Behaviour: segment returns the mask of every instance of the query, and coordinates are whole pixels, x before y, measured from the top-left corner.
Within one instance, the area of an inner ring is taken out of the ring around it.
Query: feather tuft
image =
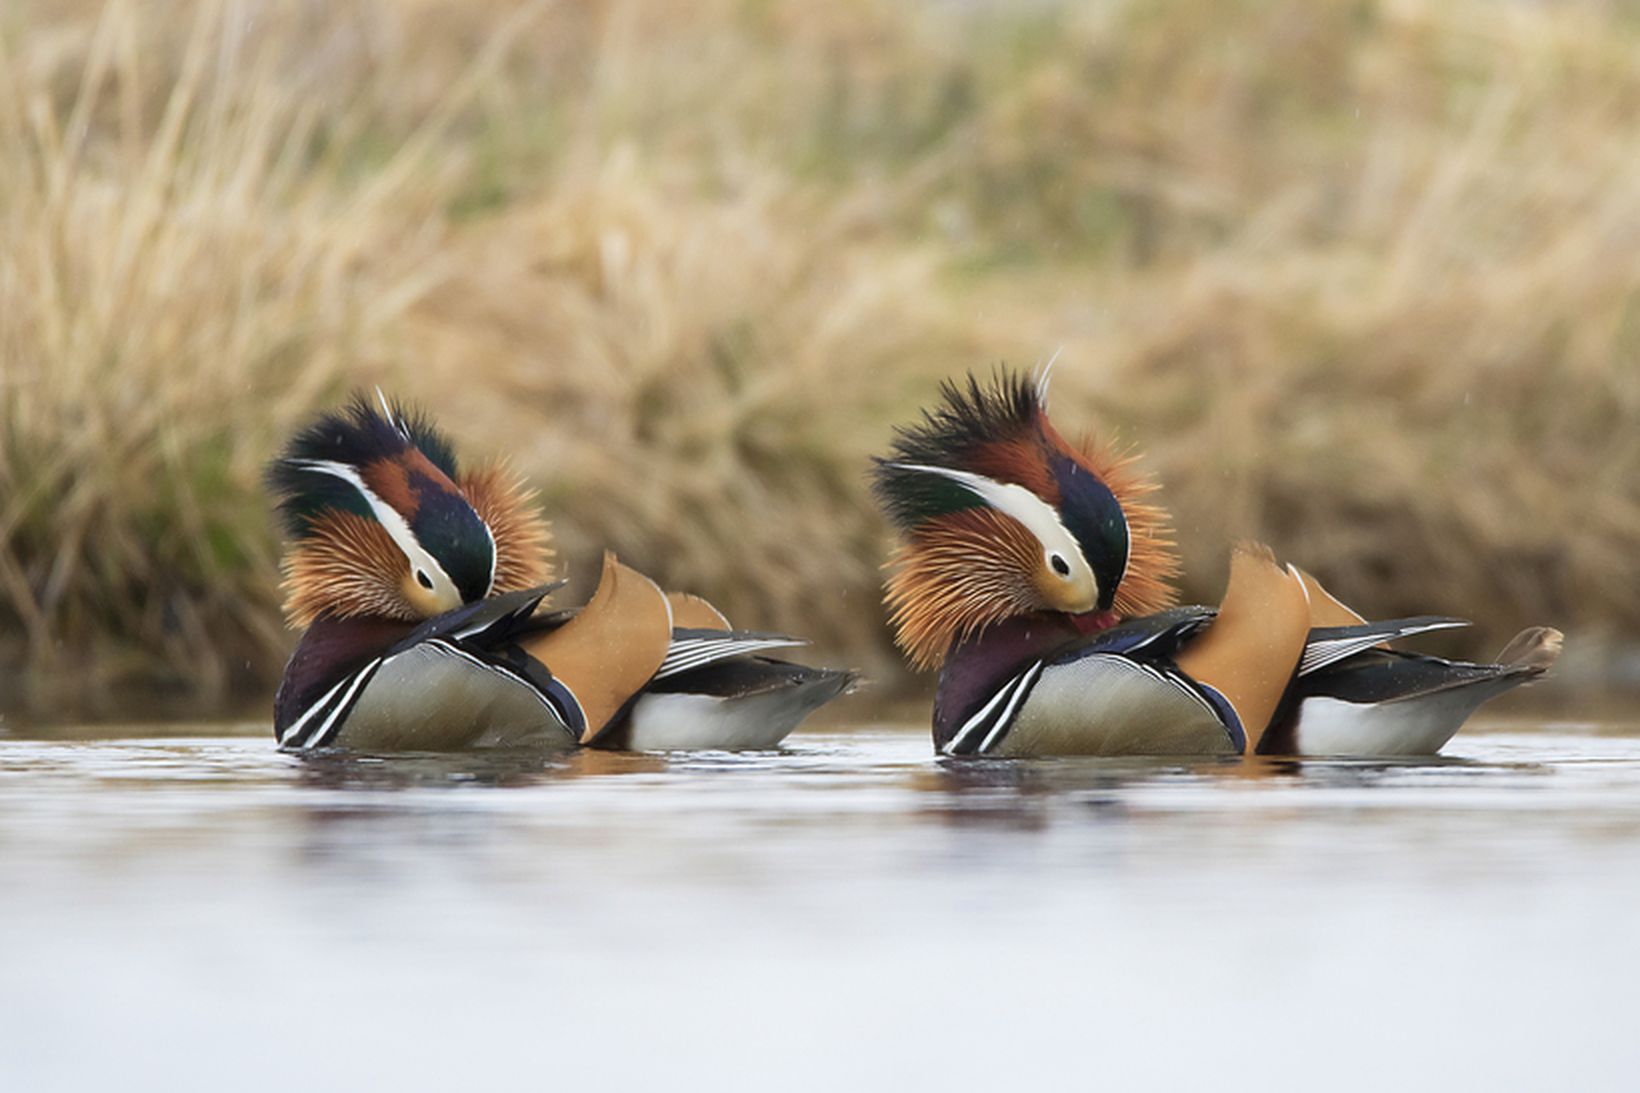
[[[939,667],[951,645],[988,625],[1035,608],[1026,592],[1026,576],[1040,560],[1040,549],[1018,523],[986,506],[977,493],[946,476],[927,473],[929,467],[959,470],[1028,489],[1049,505],[1069,504],[1054,469],[1073,463],[1107,488],[1127,526],[1125,568],[1118,568],[1113,610],[1123,618],[1160,612],[1177,601],[1173,583],[1181,572],[1169,512],[1153,498],[1160,486],[1139,468],[1136,453],[1109,443],[1069,444],[1045,414],[1046,372],[1036,380],[1000,367],[986,381],[970,373],[965,383],[943,382],[939,404],[914,425],[897,430],[890,456],[876,460],[873,491],[903,540],[892,559],[885,595],[898,643],[918,669]]]
[[[266,482],[276,501],[286,535],[297,540],[311,534],[320,518],[328,512],[349,512],[368,517],[369,507],[354,487],[333,475],[314,471],[312,464],[338,463],[360,470],[375,465],[387,466],[417,451],[452,482],[459,476],[453,445],[425,414],[379,397],[382,409],[362,393],[356,393],[344,408],[321,415],[313,424],[299,432],[267,469]]]
[[[1177,591],[1174,582],[1183,574],[1170,513],[1166,507],[1150,499],[1162,488],[1152,475],[1140,469],[1137,451],[1110,443],[1098,444],[1090,436],[1075,451],[1082,463],[1109,487],[1125,514],[1129,532],[1129,549],[1126,569],[1117,590],[1114,610],[1122,618],[1139,617],[1167,609],[1177,604]]]
[[[308,534],[293,542],[282,563],[284,610],[288,626],[304,630],[322,614],[337,618],[378,617],[410,621],[420,618],[402,593],[403,556],[384,528],[376,521],[348,512],[327,512],[314,521]]]
[[[974,509],[943,516],[922,524],[891,557],[885,596],[896,641],[918,671],[939,668],[951,646],[990,625],[1032,609],[1032,590],[1026,576],[1037,561],[1041,550],[1033,536],[1019,522],[992,509]]]
[[[294,437],[268,471],[268,483],[277,500],[288,536],[283,585],[286,617],[293,627],[306,627],[322,614],[343,618],[368,615],[396,619],[421,618],[405,589],[412,566],[405,548],[381,522],[380,505],[402,517],[418,547],[432,552],[467,600],[535,587],[551,579],[553,554],[548,526],[535,505],[535,494],[518,474],[499,462],[462,475],[451,443],[426,415],[385,398],[378,389],[374,400],[358,394],[344,409],[326,414]]]
[[[537,492],[505,462],[498,461],[459,478],[460,489],[494,536],[496,555],[495,578],[492,595],[535,587],[552,580],[554,553],[549,525],[536,506]]]
[[[893,524],[908,532],[923,521],[981,504],[970,490],[911,468],[921,466],[956,468],[1028,488],[1052,504],[1058,495],[1040,451],[1040,434],[1036,424],[1041,418],[1036,389],[1026,376],[999,367],[987,382],[970,373],[964,386],[948,380],[940,387],[941,405],[924,412],[920,423],[897,429],[890,457],[874,461],[874,492]]]

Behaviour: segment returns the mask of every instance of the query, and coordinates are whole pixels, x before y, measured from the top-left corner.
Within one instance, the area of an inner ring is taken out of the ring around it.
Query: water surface
[[[1631,725],[1565,724],[1464,732],[1437,762],[1286,762],[1252,774],[1231,763],[936,761],[922,729],[797,734],[778,754],[312,760],[279,755],[265,735],[0,741],[0,1088],[426,1088],[460,1086],[801,1089],[872,1088],[1472,1088],[1633,1089],[1640,1066],[1635,1002],[1640,963],[1640,737]]]

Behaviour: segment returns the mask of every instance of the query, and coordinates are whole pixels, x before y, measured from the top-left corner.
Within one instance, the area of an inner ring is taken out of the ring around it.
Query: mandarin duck
[[[988,382],[944,383],[939,406],[896,434],[890,456],[875,461],[873,490],[899,536],[884,594],[896,640],[915,668],[940,670],[932,721],[935,747],[947,755],[1277,754],[1355,756],[1431,755],[1440,749],[1480,703],[1542,674],[1558,655],[1562,635],[1548,627],[1526,630],[1492,663],[1474,664],[1397,651],[1390,642],[1466,623],[1433,615],[1368,623],[1299,568],[1279,565],[1267,548],[1249,544],[1234,551],[1227,591],[1219,607],[1173,606],[1179,568],[1168,515],[1155,499],[1156,484],[1134,467],[1134,457],[1107,446],[1068,443],[1046,416],[1046,372],[1035,382],[1002,368]]]
[[[637,750],[769,748],[779,743],[806,715],[852,686],[854,673],[794,665],[763,654],[804,643],[787,636],[736,631],[705,599],[664,590],[606,554],[597,591],[580,611],[537,612],[544,599],[565,582],[552,583],[550,531],[522,480],[501,463],[463,472],[448,440],[426,417],[389,404],[378,392],[378,406],[359,396],[343,411],[326,414],[296,436],[267,472],[288,539],[283,565],[284,612],[291,626],[303,630],[275,699],[275,735],[283,750],[436,751],[492,746],[603,747]]]

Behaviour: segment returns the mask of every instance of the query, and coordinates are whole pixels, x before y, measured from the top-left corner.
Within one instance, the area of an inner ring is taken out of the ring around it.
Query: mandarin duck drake
[[[1391,649],[1397,640],[1466,623],[1435,615],[1370,623],[1335,599],[1312,577],[1253,544],[1235,550],[1227,592],[1218,608],[1173,605],[1179,568],[1168,515],[1155,499],[1156,484],[1134,468],[1134,457],[1103,446],[1067,443],[1046,416],[1046,372],[1035,382],[1003,368],[987,382],[944,383],[940,405],[897,433],[890,456],[876,461],[873,490],[899,536],[884,594],[897,642],[916,668],[940,670],[932,721],[935,746],[942,754],[986,756],[1260,754],[1359,756],[1429,755],[1439,750],[1480,703],[1542,674],[1558,655],[1562,635],[1547,627],[1526,630],[1492,663],[1470,664]]]
[[[360,395],[343,411],[326,414],[292,440],[267,473],[289,539],[283,563],[284,608],[290,626],[304,630],[275,698],[275,735],[283,750],[439,751],[491,746],[602,747],[637,750],[766,748],[776,746],[806,715],[852,686],[854,673],[800,666],[764,654],[804,643],[786,636],[735,631],[711,605],[696,596],[668,592],[606,554],[597,591],[580,611],[537,612],[544,599],[565,582],[552,583],[550,531],[522,480],[500,463],[463,472],[448,439],[425,417],[389,404],[378,392],[377,406]]]

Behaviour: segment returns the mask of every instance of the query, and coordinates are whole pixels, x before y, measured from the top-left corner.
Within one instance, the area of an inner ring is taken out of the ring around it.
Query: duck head
[[[416,622],[494,594],[537,586],[550,578],[550,538],[546,523],[532,505],[533,495],[518,476],[499,463],[462,474],[449,441],[426,417],[390,403],[378,392],[375,404],[360,394],[343,410],[325,414],[293,438],[266,474],[290,541],[283,560],[285,613],[292,627],[305,627],[321,616],[341,618],[372,617]]]
[[[1038,380],[1001,368],[986,382],[971,374],[965,384],[943,383],[940,403],[915,424],[898,430],[890,456],[876,461],[874,493],[900,535],[885,594],[898,643],[917,668],[939,668],[951,648],[988,627],[1021,616],[1055,614],[1086,630],[1110,625],[1123,616],[1152,613],[1173,603],[1171,580],[1178,572],[1167,512],[1144,498],[1158,487],[1132,467],[1133,456],[1088,443],[1073,447],[1055,428],[1046,415],[1046,371]]]

